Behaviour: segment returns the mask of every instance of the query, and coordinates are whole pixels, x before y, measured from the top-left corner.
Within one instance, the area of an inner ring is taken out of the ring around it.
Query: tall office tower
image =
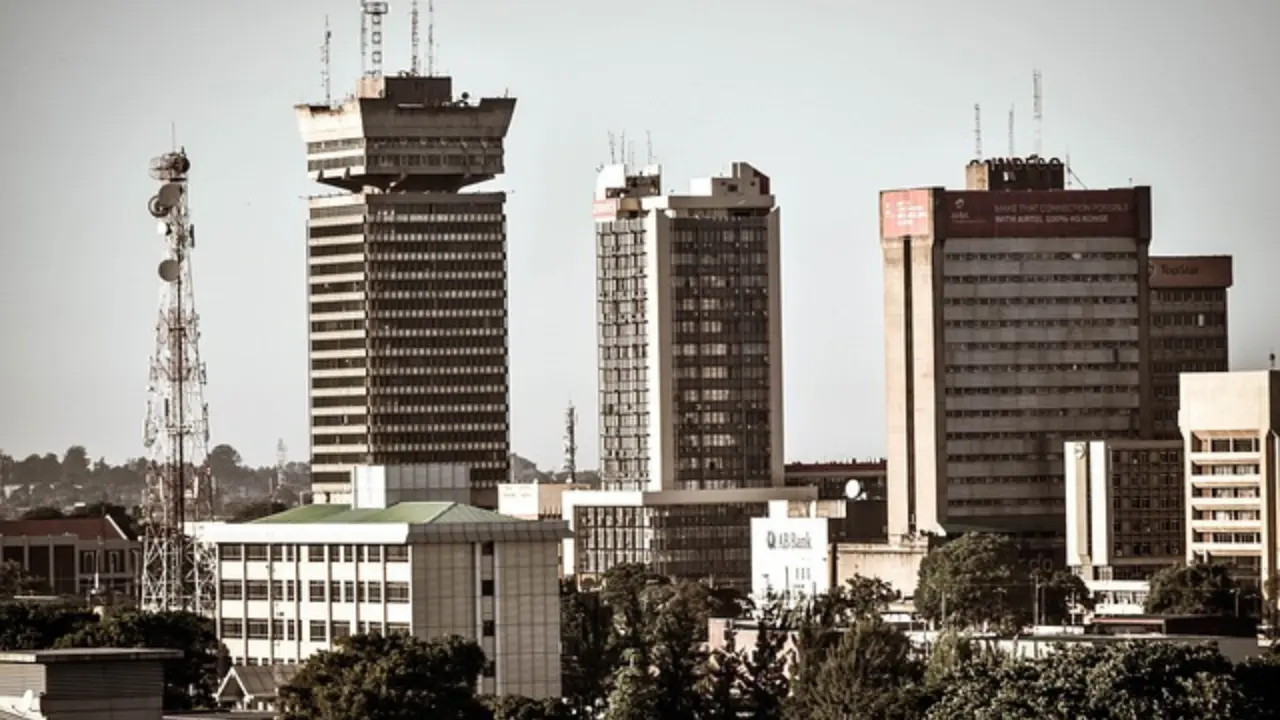
[[[1148,247],[1150,236],[1150,189],[1065,190],[1062,162],[1036,158],[975,161],[968,168],[968,190],[921,189],[881,193],[885,294],[890,538],[910,538],[921,532],[965,528],[1016,532],[1027,538],[1061,539],[1064,529],[1063,441],[1139,437],[1150,429],[1150,383],[1145,361],[1148,342]]]
[[[357,465],[464,465],[470,469],[473,505],[496,507],[496,486],[507,480],[509,444],[505,193],[464,191],[466,187],[495,178],[504,172],[503,143],[516,105],[513,97],[470,99],[466,92],[454,97],[451,77],[387,76],[361,77],[355,96],[338,105],[299,105],[297,111],[312,180],[344,192],[311,198],[309,229],[310,357],[313,488],[318,501],[350,502],[350,470]]]
[[[1178,411],[1179,407],[1179,374],[1185,372],[1226,372],[1229,368],[1227,293],[1233,281],[1232,257],[1228,256],[1151,257],[1149,267],[1151,294],[1151,359],[1154,406],[1153,419],[1155,436],[1164,439],[1179,439]]]
[[[565,492],[562,511],[576,530],[575,551],[566,552],[567,573],[593,575],[619,562],[649,562],[661,573],[682,577],[716,577],[718,582],[750,584],[750,518],[766,516],[768,500],[817,496],[812,488],[784,488],[779,213],[767,176],[745,163],[734,163],[731,176],[696,180],[689,195],[660,195],[660,169],[631,173],[623,166],[606,167],[599,176],[594,207],[597,240],[601,471],[603,491]]]

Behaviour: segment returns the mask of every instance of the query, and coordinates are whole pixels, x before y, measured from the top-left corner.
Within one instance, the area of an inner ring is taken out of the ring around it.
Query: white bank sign
[[[811,596],[829,590],[830,580],[828,519],[822,518],[785,518],[757,518],[752,520],[751,528],[752,542],[752,593],[757,597],[762,597],[770,592],[793,596]]]

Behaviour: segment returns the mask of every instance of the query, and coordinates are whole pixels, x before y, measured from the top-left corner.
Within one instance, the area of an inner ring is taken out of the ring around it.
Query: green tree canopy
[[[0,560],[0,600],[11,598],[21,595],[25,595],[43,592],[47,590],[45,583],[39,578],[31,575],[17,562],[12,560]]]
[[[858,621],[853,628],[843,633],[840,641],[822,660],[817,670],[800,685],[789,703],[787,716],[795,720],[906,720],[923,717],[924,695],[921,686],[925,668],[905,634],[871,616]]]
[[[428,641],[400,633],[387,635],[355,635],[337,641],[333,650],[318,652],[302,665],[291,683],[280,690],[280,708],[283,720],[407,720],[421,718],[436,720],[481,720],[491,715],[476,693],[477,680],[486,663],[484,653],[476,643],[456,636]]]
[[[574,716],[568,705],[562,700],[557,698],[535,699],[522,696],[509,695],[500,697],[488,696],[482,699],[485,706],[492,715],[492,720],[571,720]]]
[[[962,628],[991,627],[1008,632],[1022,627],[1031,622],[1036,589],[1020,556],[1016,541],[1006,536],[970,532],[931,551],[922,561],[914,600],[917,612],[926,619]]]
[[[622,663],[612,682],[612,689],[601,720],[655,720],[663,717],[660,713],[661,692],[650,668],[648,659],[642,650],[632,648],[625,651]]]
[[[98,623],[98,615],[82,608],[57,604],[14,602],[0,602],[0,651],[19,651],[43,649],[53,647],[60,638],[74,633],[88,625]]]
[[[588,716],[601,707],[608,694],[610,679],[618,664],[618,655],[611,641],[612,611],[598,592],[580,591],[570,579],[562,583],[561,602],[562,630],[562,688],[565,699],[580,715]]]
[[[1239,606],[1241,589],[1231,576],[1229,568],[1219,563],[1196,563],[1166,568],[1156,573],[1151,579],[1145,606],[1146,612],[1154,614],[1183,615],[1234,615]]]

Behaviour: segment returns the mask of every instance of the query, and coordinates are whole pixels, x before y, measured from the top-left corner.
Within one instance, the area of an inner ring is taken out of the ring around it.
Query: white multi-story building
[[[458,503],[406,502],[379,507],[324,504],[305,506],[245,524],[228,524],[209,529],[210,539],[218,545],[218,600],[216,613],[219,635],[237,666],[297,663],[350,634],[403,632],[425,639],[457,635],[477,641],[490,661],[481,680],[482,692],[543,697],[560,696],[560,603],[557,549],[569,532],[563,521],[527,521]]]
[[[1192,561],[1214,561],[1233,566],[1240,580],[1258,585],[1277,575],[1280,548],[1280,510],[1276,507],[1280,484],[1280,370],[1246,372],[1186,373],[1180,377],[1180,425],[1186,449],[1187,560]]]

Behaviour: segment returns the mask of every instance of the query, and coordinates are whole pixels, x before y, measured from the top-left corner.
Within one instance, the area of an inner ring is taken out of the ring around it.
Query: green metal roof
[[[300,524],[313,523],[336,524],[375,523],[427,525],[432,524],[467,523],[477,524],[523,522],[518,519],[491,511],[459,503],[447,502],[403,502],[384,509],[352,509],[349,505],[321,504],[302,506],[252,521],[257,524]]]

